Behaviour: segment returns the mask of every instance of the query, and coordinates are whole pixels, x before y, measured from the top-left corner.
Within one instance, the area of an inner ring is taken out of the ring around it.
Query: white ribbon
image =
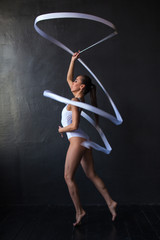
[[[102,18],[92,15],[80,13],[66,12],[60,12],[58,13],[54,13],[44,14],[39,16],[35,19],[34,26],[35,30],[43,37],[55,44],[66,51],[72,55],[73,55],[73,52],[67,47],[62,43],[57,40],[53,37],[47,34],[43,31],[37,26],[37,23],[41,21],[60,18],[75,18],[86,19],[99,22],[106,25],[110,27],[115,31],[101,40],[94,44],[88,47],[80,52],[81,53],[102,42],[112,37],[117,34],[115,27],[112,23]],[[80,102],[73,101],[55,94],[48,90],[44,91],[43,95],[50,98],[63,103],[75,105],[76,106],[87,110],[104,117],[108,119],[112,122],[117,125],[121,124],[123,121],[121,116],[113,101],[106,90],[103,86],[99,80],[95,75],[83,61],[79,58],[78,60],[86,69],[92,76],[97,82],[102,89],[109,100],[116,116],[116,117],[98,108],[88,104]],[[99,145],[91,141],[86,141],[81,144],[89,149],[91,147],[97,150],[101,151],[107,154],[109,154],[112,149],[100,127],[95,125],[97,124],[95,122],[92,118],[82,111],[81,115],[87,120],[96,128],[100,135],[103,141],[106,148],[102,147]]]

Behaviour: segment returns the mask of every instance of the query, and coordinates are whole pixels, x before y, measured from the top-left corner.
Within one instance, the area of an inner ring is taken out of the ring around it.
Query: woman
[[[62,123],[63,127],[59,126],[59,130],[58,130],[62,138],[64,133],[66,133],[70,143],[67,153],[66,157],[64,175],[65,180],[72,200],[76,211],[76,222],[72,224],[77,227],[81,222],[86,213],[84,209],[83,209],[81,205],[77,186],[74,178],[76,170],[80,163],[86,175],[94,184],[105,200],[112,215],[112,221],[114,221],[116,217],[116,208],[117,204],[110,196],[107,189],[104,184],[102,180],[99,178],[95,172],[92,154],[92,149],[85,148],[82,143],[90,138],[79,128],[80,115],[81,109],[75,106],[71,105],[66,105],[62,112]],[[74,96],[73,101],[79,101],[84,102],[84,97],[89,91],[90,93],[92,105],[96,106],[96,88],[94,84],[92,84],[91,80],[88,76],[84,76],[80,75],[73,81],[74,73],[74,68],[75,62],[79,56],[79,52],[75,52],[72,57],[67,75],[67,81]],[[98,123],[98,119],[96,115],[96,123]]]

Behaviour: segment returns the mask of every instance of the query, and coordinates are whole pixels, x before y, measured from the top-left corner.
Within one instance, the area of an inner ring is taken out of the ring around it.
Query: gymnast
[[[116,217],[116,212],[117,202],[112,199],[105,185],[101,179],[97,175],[95,171],[92,153],[92,148],[89,149],[83,146],[83,142],[89,139],[88,135],[79,128],[80,117],[81,109],[77,107],[70,104],[67,104],[62,111],[62,118],[61,122],[63,126],[62,128],[60,125],[58,131],[62,138],[65,132],[70,143],[66,156],[65,164],[64,175],[65,180],[68,187],[69,193],[74,205],[76,213],[76,220],[73,226],[77,226],[80,225],[82,220],[86,214],[86,213],[81,204],[78,189],[75,180],[75,173],[80,163],[86,175],[94,184],[97,189],[101,194],[106,202],[112,216],[112,221],[114,221]],[[72,92],[74,96],[73,101],[85,102],[85,96],[89,91],[92,105],[97,106],[96,99],[96,87],[88,76],[80,75],[74,80],[74,66],[76,61],[79,57],[80,53],[76,52],[72,56],[67,75],[67,81]],[[95,115],[96,120],[96,124],[98,124],[98,117],[99,116]]]

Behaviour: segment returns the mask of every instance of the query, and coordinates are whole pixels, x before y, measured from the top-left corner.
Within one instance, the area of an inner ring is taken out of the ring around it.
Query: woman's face
[[[82,88],[86,85],[82,84],[81,77],[82,76],[78,76],[74,81],[72,84],[71,89],[72,92],[78,91],[82,89],[84,89]]]

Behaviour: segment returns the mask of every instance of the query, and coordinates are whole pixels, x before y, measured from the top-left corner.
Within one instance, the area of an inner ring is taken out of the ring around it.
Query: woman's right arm
[[[67,76],[67,81],[70,87],[71,87],[73,81],[74,75],[74,66],[75,62],[79,56],[79,52],[75,52],[77,53],[74,53],[71,59],[71,60],[68,71]]]

